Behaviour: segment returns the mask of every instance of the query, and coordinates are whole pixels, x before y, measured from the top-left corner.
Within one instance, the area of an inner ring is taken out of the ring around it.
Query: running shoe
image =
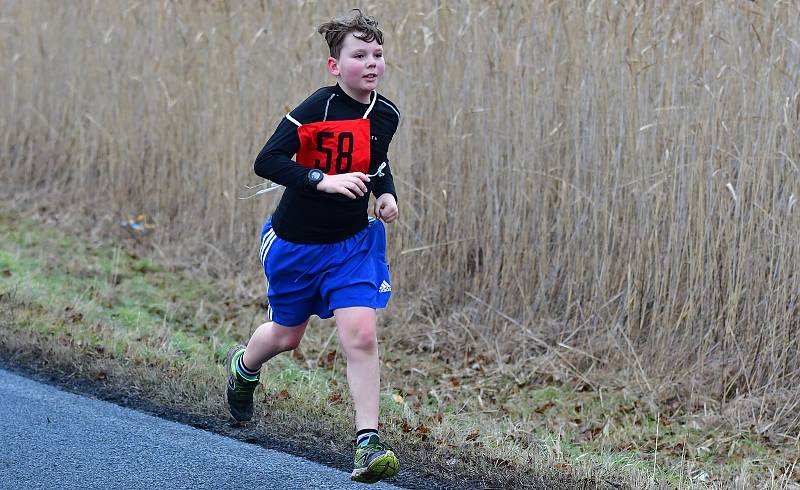
[[[229,411],[234,419],[240,422],[248,421],[252,419],[253,411],[253,393],[259,382],[246,380],[237,372],[236,367],[238,360],[245,352],[245,345],[238,344],[233,346],[227,353],[226,364],[228,373],[228,377],[225,396]]]
[[[355,448],[354,465],[354,469],[351,475],[351,480],[363,483],[374,483],[386,478],[394,476],[399,472],[400,466],[399,462],[392,448],[386,443],[381,441],[378,435],[371,435],[366,444]]]

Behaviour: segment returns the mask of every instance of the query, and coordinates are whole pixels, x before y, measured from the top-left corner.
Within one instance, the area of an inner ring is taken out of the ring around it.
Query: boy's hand
[[[352,199],[356,199],[357,195],[359,198],[368,192],[365,183],[371,181],[363,172],[352,172],[343,174],[329,175],[325,174],[322,181],[316,186],[317,190],[329,193],[340,193]]]
[[[396,201],[393,195],[389,193],[385,193],[376,199],[374,210],[374,215],[385,222],[390,223],[397,219],[399,213]]]

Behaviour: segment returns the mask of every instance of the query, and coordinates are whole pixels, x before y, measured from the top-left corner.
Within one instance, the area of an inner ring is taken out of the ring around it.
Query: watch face
[[[322,172],[318,169],[314,169],[309,172],[309,180],[312,182],[318,182],[322,180],[323,176]]]

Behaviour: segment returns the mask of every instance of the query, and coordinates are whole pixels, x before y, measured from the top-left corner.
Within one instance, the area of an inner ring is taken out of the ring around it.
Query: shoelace
[[[234,402],[244,402],[251,403],[255,387],[238,386],[234,386],[232,398]]]
[[[246,189],[250,190],[268,185],[269,187],[260,190],[248,196],[244,197],[237,197],[241,200],[249,199],[256,196],[273,191],[283,186],[279,184],[275,183],[268,183],[266,182],[264,183],[253,186],[243,185]],[[367,174],[367,177],[384,177],[383,169],[387,166],[387,162],[383,161],[374,174]]]
[[[369,448],[375,451],[389,450],[394,451],[394,449],[387,443],[380,438],[377,443],[368,443],[360,448]],[[353,440],[353,444],[357,444],[355,440]]]
[[[259,384],[259,381],[249,381],[241,378],[236,374],[234,379],[229,379],[229,384],[234,391],[239,394],[244,393],[250,393],[255,390],[255,386]]]
[[[372,451],[363,451],[359,456],[357,463],[365,466],[370,456],[371,455],[381,451],[390,451],[395,452],[393,448],[388,444],[382,441],[381,442],[368,444],[362,447],[362,449],[369,449]]]

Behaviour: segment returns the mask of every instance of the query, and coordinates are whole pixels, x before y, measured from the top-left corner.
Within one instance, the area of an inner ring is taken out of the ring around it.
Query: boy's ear
[[[335,77],[337,77],[340,75],[340,71],[338,65],[338,61],[337,59],[333,57],[329,57],[327,61],[327,67],[329,71],[329,73]]]

